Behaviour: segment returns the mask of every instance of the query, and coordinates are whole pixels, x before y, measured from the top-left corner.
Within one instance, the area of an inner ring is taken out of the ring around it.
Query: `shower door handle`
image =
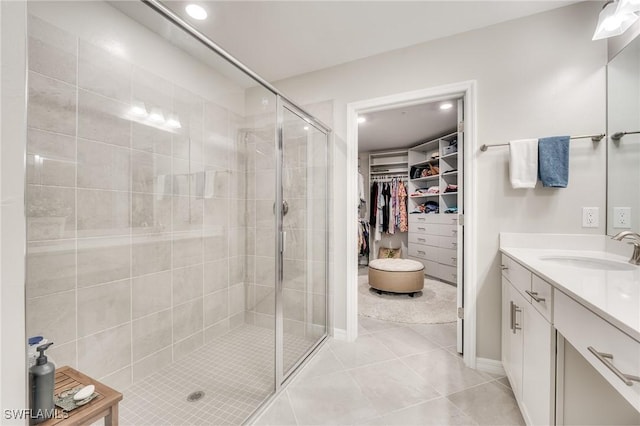
[[[288,212],[288,204],[286,200],[283,200],[282,205],[282,215],[285,216]],[[274,201],[273,208],[273,212],[275,215],[275,203]]]

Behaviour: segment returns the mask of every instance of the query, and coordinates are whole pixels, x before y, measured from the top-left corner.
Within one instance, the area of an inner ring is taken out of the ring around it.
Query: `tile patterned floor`
[[[352,343],[332,340],[322,348],[320,352],[305,368],[257,421],[257,425],[523,425],[524,422],[507,381],[502,377],[488,374],[466,368],[461,358],[456,352],[456,324],[398,324],[360,317],[359,339]]]
[[[270,330],[249,325],[244,325],[223,336],[180,361],[124,390],[124,398],[120,406],[120,423],[124,425],[240,425],[274,390],[274,333]],[[284,354],[286,360],[305,352],[312,343],[300,337],[287,335],[287,347]],[[205,391],[205,396],[197,402],[189,402],[185,399],[190,393],[198,390]]]

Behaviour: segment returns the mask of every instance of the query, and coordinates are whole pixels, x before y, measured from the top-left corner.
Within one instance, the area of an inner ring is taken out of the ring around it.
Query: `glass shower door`
[[[282,205],[281,274],[280,298],[282,345],[282,371],[284,380],[327,333],[327,212],[328,202],[327,171],[328,136],[325,130],[313,124],[301,111],[285,103],[282,109],[282,127],[280,152],[281,170]]]

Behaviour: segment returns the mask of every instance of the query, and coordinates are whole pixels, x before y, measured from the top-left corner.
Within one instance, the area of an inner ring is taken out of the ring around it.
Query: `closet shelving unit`
[[[430,200],[438,203],[440,213],[409,213],[408,253],[410,258],[422,262],[425,267],[425,274],[452,283],[457,283],[458,236],[457,215],[445,213],[446,209],[460,208],[462,201],[461,182],[461,152],[453,151],[452,146],[456,143],[462,147],[462,133],[454,132],[423,143],[409,149],[409,189],[409,202],[408,211],[412,212],[420,205]],[[413,168],[424,168],[430,165],[439,167],[439,173],[433,176],[412,178]],[[438,194],[429,194],[411,195],[419,189],[426,189],[432,187],[438,187]],[[449,185],[458,185],[458,191],[444,192]]]
[[[409,166],[409,153],[407,149],[401,150],[377,151],[369,153],[369,184],[375,181],[390,181],[394,178],[399,178],[407,182]],[[370,233],[370,259],[375,259],[379,248],[382,247],[402,248],[403,257],[405,257],[407,252],[407,233],[402,233],[398,232],[391,236],[387,234],[383,235],[382,240],[374,241],[375,230],[372,226]],[[370,201],[370,209],[374,201]]]
[[[400,176],[407,176],[409,158],[408,157],[408,150],[396,150],[392,151],[388,151],[371,153],[369,157],[369,170],[370,178],[380,178]]]

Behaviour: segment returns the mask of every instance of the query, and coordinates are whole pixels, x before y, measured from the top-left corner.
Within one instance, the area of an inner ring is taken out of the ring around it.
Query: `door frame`
[[[285,201],[283,172],[284,164],[284,144],[285,132],[284,128],[285,116],[285,110],[325,135],[326,140],[325,163],[327,168],[324,199],[329,200],[329,170],[330,164],[329,149],[331,134],[331,129],[324,125],[299,107],[278,94],[276,100],[276,126],[275,153],[276,167],[275,171],[276,185],[274,210],[276,238],[274,242],[275,247],[275,370],[276,394],[295,375],[299,368],[323,343],[328,337],[332,324],[329,312],[329,233],[325,233],[325,263],[324,267],[325,285],[325,330],[322,336],[318,338],[292,366],[286,369],[284,363],[284,301],[283,296],[285,239],[283,203]],[[329,214],[329,202],[325,202],[325,214],[326,226],[330,227]],[[307,147],[310,142],[307,138]]]
[[[463,279],[464,320],[463,325],[464,340],[463,345],[463,360],[467,367],[476,368],[476,317],[477,273],[475,251],[477,239],[477,215],[475,211],[477,204],[477,176],[476,157],[478,150],[476,119],[476,102],[477,84],[475,80],[461,82],[359,101],[347,104],[347,200],[346,225],[347,229],[346,248],[347,257],[346,266],[346,339],[353,342],[358,336],[357,240],[356,242],[358,218],[356,207],[359,203],[358,196],[358,127],[357,118],[358,114],[438,101],[455,97],[462,97],[464,101],[464,141],[463,148],[464,168],[463,185],[464,190]]]

